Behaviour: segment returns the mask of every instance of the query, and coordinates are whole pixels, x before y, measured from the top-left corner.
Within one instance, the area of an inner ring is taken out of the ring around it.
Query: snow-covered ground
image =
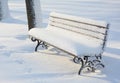
[[[103,56],[103,61],[106,66],[105,68],[100,71],[96,71],[95,73],[83,73],[79,76],[77,73],[79,69],[79,64],[77,64],[73,63],[72,58],[74,58],[56,49],[51,47],[47,50],[42,50],[44,49],[40,48],[39,52],[34,52],[35,43],[31,42],[28,36],[27,19],[24,0],[9,0],[9,5],[10,9],[11,17],[6,19],[1,22],[0,23],[0,83],[120,83],[120,65],[119,67],[120,61],[120,28],[120,0],[41,0],[42,11],[43,19],[43,26],[47,26],[49,14],[52,11],[54,11],[73,15],[85,17],[99,20],[103,20],[109,22],[110,24],[109,35],[107,43],[106,50]]]

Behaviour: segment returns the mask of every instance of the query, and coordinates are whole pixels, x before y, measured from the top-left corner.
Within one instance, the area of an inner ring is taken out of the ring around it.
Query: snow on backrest
[[[106,35],[107,23],[106,23],[102,21],[98,21],[90,19],[88,19],[80,17],[70,15],[62,14],[53,12],[50,14],[49,21],[49,26],[55,26],[56,28],[60,28],[68,30],[74,32],[88,36],[99,39],[104,40],[104,36]]]

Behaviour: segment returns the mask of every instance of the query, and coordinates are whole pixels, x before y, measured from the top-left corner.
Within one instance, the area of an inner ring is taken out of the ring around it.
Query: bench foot
[[[102,68],[106,67],[101,63],[101,56],[84,56],[81,58],[82,57],[75,56],[73,60],[76,64],[77,63],[81,64],[80,70],[79,70],[78,74],[80,75],[83,69],[87,69],[87,71],[95,72],[96,69],[99,69],[99,67]]]
[[[39,46],[41,46],[46,49],[48,49],[48,45],[43,41],[41,41],[33,37],[31,37],[31,39],[33,42],[37,42],[37,44],[35,48],[35,51],[37,51]]]

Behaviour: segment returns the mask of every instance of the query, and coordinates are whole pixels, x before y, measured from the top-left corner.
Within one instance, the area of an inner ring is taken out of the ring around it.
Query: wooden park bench
[[[73,61],[76,63],[80,63],[81,65],[80,69],[78,73],[78,74],[82,73],[80,72],[85,68],[90,71],[94,71],[96,70],[98,66],[104,67],[105,66],[101,63],[102,55],[104,51],[107,35],[108,29],[108,25],[106,22],[89,19],[76,16],[69,15],[52,12],[50,15],[49,19],[49,23],[47,27],[45,28],[34,28],[29,31],[29,35],[30,35],[32,41],[37,41],[37,44],[35,48],[35,51],[37,51],[39,45],[40,46],[47,48],[48,46],[46,45],[49,45],[59,49],[69,54],[70,55],[74,56]]]

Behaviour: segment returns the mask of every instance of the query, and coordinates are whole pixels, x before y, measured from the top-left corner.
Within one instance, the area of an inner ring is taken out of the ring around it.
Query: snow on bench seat
[[[68,31],[64,29],[58,28],[57,29],[54,27],[50,27],[45,29],[35,28],[29,31],[29,34],[36,38],[46,42],[47,43],[51,44],[52,45],[60,48],[63,49],[68,52],[73,54],[74,55],[78,56],[85,55],[85,54],[88,55],[88,54],[91,55],[100,54],[102,50],[101,50],[102,48],[101,43],[102,45],[102,41],[99,40],[94,38],[91,39],[91,37],[89,37],[79,34],[77,34],[73,32]]]

